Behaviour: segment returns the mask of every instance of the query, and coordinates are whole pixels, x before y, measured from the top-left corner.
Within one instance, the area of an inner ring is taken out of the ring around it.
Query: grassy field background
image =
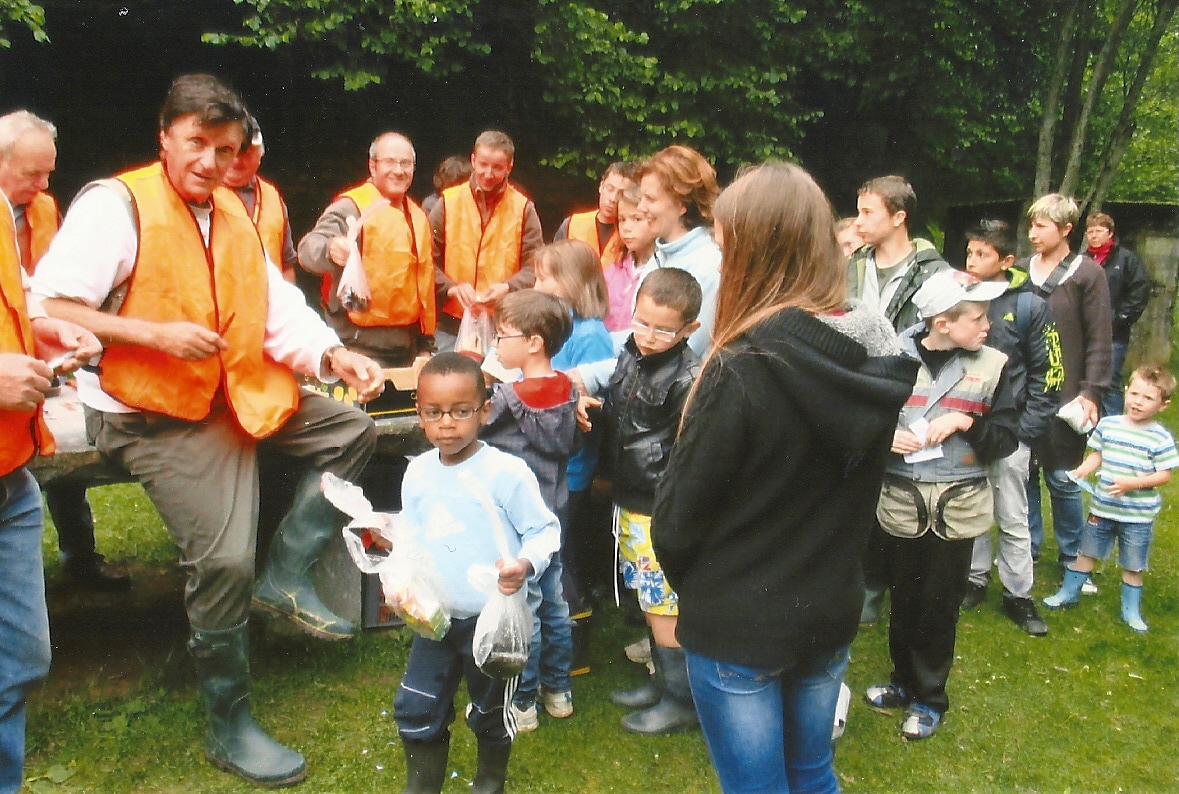
[[[836,768],[845,792],[1179,792],[1179,481],[1164,488],[1165,506],[1157,524],[1142,608],[1151,632],[1137,636],[1119,620],[1119,571],[1110,563],[1097,579],[1101,591],[1074,610],[1045,614],[1051,633],[1043,639],[1026,636],[1000,613],[997,581],[983,606],[962,616],[950,686],[951,708],[940,732],[930,740],[908,744],[898,734],[901,713],[877,714],[862,701],[863,688],[888,679],[887,622],[863,630],[853,646],[848,681],[855,694],[847,731],[836,753]],[[137,585],[129,596],[79,595],[62,586],[54,531],[46,531],[45,552],[55,647],[55,669],[29,705],[27,788],[39,792],[247,792],[255,788],[210,766],[200,749],[204,722],[185,641],[188,637],[181,604],[183,577],[175,565],[175,549],[141,489],[128,485],[92,489],[101,551],[130,569]],[[311,772],[299,792],[400,792],[405,776],[390,703],[404,666],[408,637],[395,631],[368,633],[351,643],[329,644],[258,632],[252,646],[254,715],[274,736],[305,753]],[[620,649],[637,634],[612,607],[601,615],[593,643],[593,673],[575,680],[575,715],[567,721],[543,718],[540,730],[517,739],[507,789],[518,794],[549,792],[696,793],[719,792],[699,733],[649,739],[625,733],[617,722],[624,712],[609,703],[609,690],[641,682],[641,668],[628,662]],[[455,727],[447,792],[466,792],[474,767],[474,740],[461,722]],[[1037,565],[1035,597],[1054,593],[1061,575],[1053,563]],[[1169,428],[1179,429],[1179,406],[1164,416]],[[1055,560],[1055,548],[1047,548],[1043,560]]]

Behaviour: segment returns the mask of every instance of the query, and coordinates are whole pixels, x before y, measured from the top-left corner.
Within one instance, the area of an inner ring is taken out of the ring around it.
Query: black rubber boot
[[[281,787],[295,784],[306,778],[307,768],[302,755],[274,741],[253,721],[249,699],[250,678],[249,673],[247,623],[228,630],[210,631],[193,628],[189,643],[189,650],[194,659],[200,687],[208,715],[208,730],[205,743],[206,755],[215,766],[234,773],[258,785],[269,787]]]
[[[688,681],[685,657],[681,648],[667,648],[653,645],[653,654],[661,679],[662,689],[659,702],[650,708],[630,714],[622,718],[622,727],[633,732],[650,735],[673,733],[698,727],[698,720]]]
[[[576,676],[584,675],[591,672],[590,643],[593,623],[593,613],[591,609],[587,609],[577,614],[571,615],[573,648],[573,655],[570,676]]]
[[[661,661],[659,656],[655,652],[656,645],[652,634],[648,631],[652,652],[652,662],[655,669],[644,684],[634,689],[612,691],[610,695],[610,701],[616,705],[631,709],[647,709],[653,707],[660,701],[663,691],[662,682]]]
[[[406,762],[406,785],[402,794],[440,794],[445,781],[445,775],[449,749],[449,739],[433,742],[404,742]]]
[[[472,794],[503,794],[511,748],[511,741],[495,744],[480,740],[477,751],[477,766],[476,773],[471,790]]]
[[[256,584],[253,596],[253,606],[291,621],[302,631],[320,639],[339,640],[350,638],[355,632],[355,625],[337,616],[322,603],[309,577],[310,570],[329,539],[345,525],[344,515],[328,502],[320,489],[320,472],[308,472],[299,482],[291,509],[280,523],[270,548],[266,566]]]

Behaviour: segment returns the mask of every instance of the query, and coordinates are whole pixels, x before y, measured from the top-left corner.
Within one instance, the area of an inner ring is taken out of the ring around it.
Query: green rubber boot
[[[403,742],[406,760],[406,785],[402,794],[440,794],[444,784],[449,748],[449,739],[433,742]]]
[[[303,632],[324,640],[342,640],[352,637],[356,630],[352,623],[334,614],[320,599],[309,577],[310,569],[331,537],[344,526],[344,515],[329,502],[320,490],[320,472],[309,472],[299,481],[291,509],[280,523],[270,548],[266,565],[255,586],[252,605],[266,612],[289,620]]]
[[[511,741],[494,744],[480,740],[477,750],[477,764],[476,775],[472,784],[471,794],[503,794],[511,750]]]
[[[277,787],[293,785],[306,778],[307,768],[302,755],[280,744],[267,735],[253,720],[249,699],[250,678],[249,673],[247,623],[218,632],[192,628],[189,646],[196,668],[200,687],[208,716],[208,729],[205,746],[206,755],[215,766],[238,775],[260,786]]]

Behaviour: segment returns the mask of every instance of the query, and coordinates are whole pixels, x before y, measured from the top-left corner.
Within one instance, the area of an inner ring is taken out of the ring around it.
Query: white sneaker
[[[1100,591],[1090,575],[1082,585],[1081,589],[1081,593],[1085,595],[1096,595]]]
[[[516,733],[525,733],[535,731],[539,726],[538,716],[535,704],[531,705],[525,709],[521,709],[513,703],[511,709],[516,722]]]
[[[566,718],[572,715],[574,710],[573,705],[573,701],[571,692],[549,692],[542,690],[540,698],[545,710],[550,716],[559,719]]]
[[[652,659],[651,645],[649,637],[645,637],[628,645],[624,648],[624,652],[627,658],[634,663],[639,664],[649,664]]]

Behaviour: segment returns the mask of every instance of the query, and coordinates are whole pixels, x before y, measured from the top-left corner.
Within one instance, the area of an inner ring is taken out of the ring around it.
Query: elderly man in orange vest
[[[56,129],[53,124],[21,109],[0,117],[0,191],[12,206],[21,265],[28,274],[32,274],[57,230],[60,222],[57,202],[47,191],[50,176],[56,165]],[[93,519],[84,484],[58,481],[45,487],[46,502],[57,531],[65,577],[74,584],[106,592],[123,592],[132,584],[128,576],[107,566],[103,557],[96,553]]]
[[[617,229],[618,198],[634,181],[637,165],[629,162],[614,162],[608,166],[599,184],[597,209],[573,214],[564,220],[554,236],[554,241],[572,239],[584,241],[597,253],[604,268],[619,261],[625,253]]]
[[[435,334],[435,277],[429,221],[422,208],[406,195],[414,176],[416,153],[410,140],[397,132],[379,134],[369,147],[369,180],[340,193],[324,211],[313,230],[301,239],[298,250],[301,267],[322,278],[321,301],[326,321],[350,347],[389,367],[407,366],[426,345],[425,338]],[[340,279],[353,247],[347,233],[359,221],[360,229],[354,237],[372,296],[366,308],[343,306],[337,294]]]
[[[515,145],[503,131],[487,130],[477,136],[471,158],[472,172],[471,181],[446,189],[430,214],[438,296],[440,307],[435,345],[440,352],[453,349],[463,312],[474,304],[493,305],[511,290],[528,287],[533,283],[530,259],[533,252],[543,244],[543,231],[533,202],[508,181],[514,165]]]
[[[46,317],[39,304],[25,297],[22,251],[10,197],[25,204],[46,187],[56,156],[50,151],[22,162],[14,179],[12,149],[30,154],[41,142],[25,140],[23,135],[12,135],[14,130],[36,128],[43,122],[25,111],[0,118],[0,176],[5,188],[0,194],[0,792],[17,792],[22,786],[25,728],[25,702],[29,689],[48,673],[51,651],[41,552],[43,528],[40,491],[25,465],[35,454],[53,454],[53,439],[41,418],[41,407],[56,374],[71,370],[102,351],[94,335],[65,322]]]
[[[275,265],[281,268],[284,278],[293,283],[295,279],[294,267],[297,261],[285,202],[276,186],[271,182],[259,176],[258,171],[265,152],[265,145],[261,129],[256,118],[250,115],[247,136],[247,145],[234,159],[223,178],[223,185],[241,200],[257,228],[268,258]]]
[[[173,83],[159,116],[160,161],[87,186],[76,199],[32,281],[48,313],[86,326],[107,344],[96,370],[78,372],[78,387],[91,443],[141,481],[178,545],[188,574],[185,602],[191,628],[190,644],[208,717],[206,755],[217,766],[269,787],[296,783],[307,774],[303,756],[271,739],[254,721],[250,711],[247,619],[251,605],[291,620],[299,628],[322,639],[347,639],[356,629],[322,604],[307,574],[323,547],[345,522],[320,490],[321,471],[352,480],[359,474],[376,443],[373,421],[360,410],[299,389],[295,372],[331,381],[342,379],[366,401],[383,390],[383,373],[374,361],[346,349],[266,257],[256,229],[239,200],[225,201],[213,193],[244,142],[247,115],[238,96],[210,75],[184,75]],[[257,448],[277,449],[305,466],[291,510],[283,518],[255,587]]]

